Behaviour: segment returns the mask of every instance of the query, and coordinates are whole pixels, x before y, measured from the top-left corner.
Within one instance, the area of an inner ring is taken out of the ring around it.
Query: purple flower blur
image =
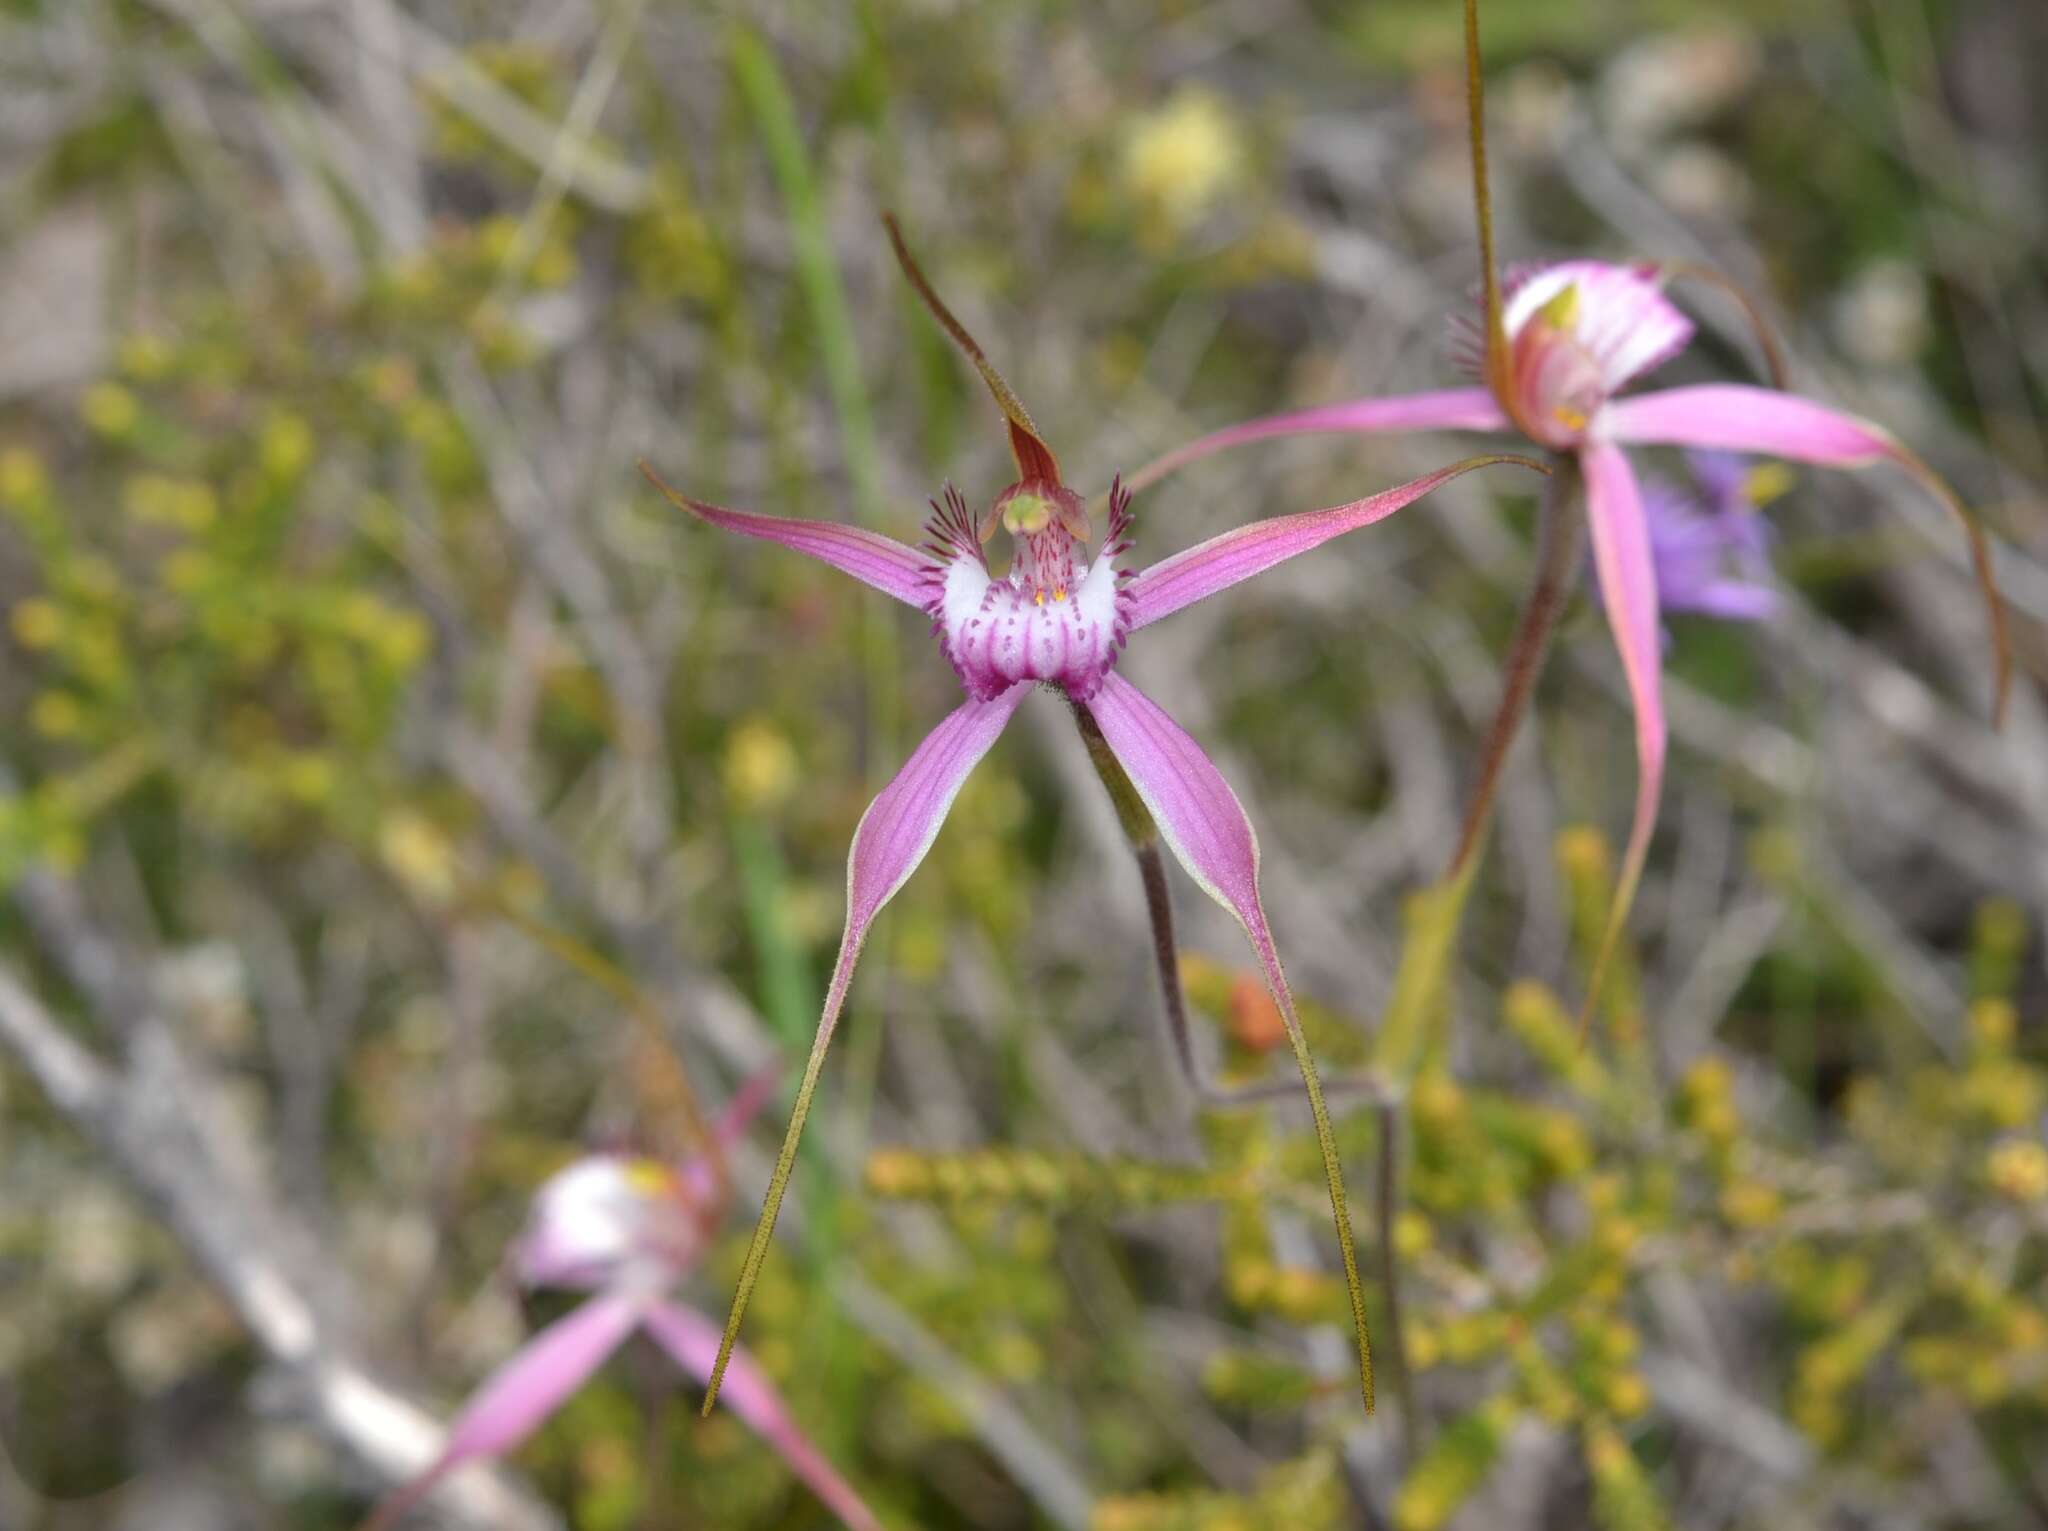
[[[1770,528],[1758,513],[1757,476],[1742,457],[1731,454],[1698,452],[1686,454],[1698,489],[1688,489],[1656,476],[1644,477],[1643,506],[1659,603],[1664,613],[1684,612],[1730,621],[1766,620],[1777,608],[1778,594],[1772,583],[1768,555]]]
[[[1359,1341],[1362,1390],[1370,1409],[1372,1385],[1363,1306],[1340,1171],[1320,1089],[1261,903],[1257,838],[1234,792],[1204,752],[1167,714],[1115,670],[1129,635],[1348,531],[1372,524],[1473,467],[1519,458],[1471,458],[1386,492],[1340,506],[1254,523],[1135,572],[1122,566],[1132,528],[1129,493],[1112,487],[1106,528],[1091,555],[1093,530],[1086,501],[1063,482],[1057,460],[1013,391],[930,287],[889,219],[887,228],[903,271],[928,308],[975,365],[1002,411],[1019,476],[977,516],[950,486],[936,502],[921,551],[864,528],[734,511],[680,495],[642,468],[674,505],[724,530],[776,542],[825,562],[929,616],[941,649],[969,698],[936,727],[869,807],[855,831],[849,859],[846,923],[814,1044],[724,1337],[729,1352],[769,1242],[803,1124],[868,928],[925,856],[970,770],[994,744],[1034,682],[1058,692],[1092,723],[1190,877],[1241,922],[1290,1034],[1316,1119]],[[993,571],[983,546],[999,528],[1009,533],[1014,557],[1004,573]]]

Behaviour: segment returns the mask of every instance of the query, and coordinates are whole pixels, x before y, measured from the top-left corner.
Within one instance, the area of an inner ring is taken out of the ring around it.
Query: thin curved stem
[[[1667,277],[1690,280],[1714,287],[1735,303],[1742,312],[1763,355],[1766,372],[1772,387],[1780,391],[1790,391],[1789,372],[1783,351],[1759,304],[1751,294],[1731,277],[1705,262],[1675,261],[1659,262],[1659,268]]]
[[[1481,751],[1481,765],[1461,826],[1459,840],[1444,881],[1453,883],[1465,875],[1482,847],[1504,769],[1542,670],[1559,617],[1578,575],[1583,526],[1580,474],[1574,457],[1559,455],[1539,509],[1536,575],[1526,597],[1504,669],[1503,689]]]
[[[1505,409],[1512,390],[1506,386],[1508,364],[1501,294],[1490,205],[1490,186],[1485,138],[1484,97],[1477,0],[1466,0],[1464,22],[1468,125],[1475,208],[1482,270],[1486,378]]]

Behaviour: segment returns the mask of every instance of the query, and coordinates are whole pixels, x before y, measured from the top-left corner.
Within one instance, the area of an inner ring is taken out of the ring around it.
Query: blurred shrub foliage
[[[22,228],[84,218],[114,266],[90,365],[0,391],[0,887],[40,867],[77,877],[204,1068],[219,1116],[320,1241],[374,1350],[423,1396],[452,1400],[553,1310],[493,1281],[527,1193],[584,1140],[677,1148],[748,1052],[807,1045],[852,827],[908,724],[952,695],[910,623],[859,612],[824,575],[675,527],[629,474],[646,452],[715,498],[911,531],[939,467],[984,488],[996,458],[979,397],[890,283],[872,213],[896,202],[1047,425],[1101,476],[1205,421],[1354,390],[1428,348],[1469,273],[1450,3],[965,7],[868,0],[828,19],[777,6],[754,34],[714,6],[425,7],[359,36],[320,6],[10,0],[0,39],[49,75],[4,129],[33,166],[4,190]],[[1412,1087],[1342,1114],[1390,1410],[1367,1428],[1321,1333],[1347,1310],[1317,1229],[1319,1161],[1291,1106],[1174,1117],[1130,887],[1053,782],[1057,738],[996,753],[882,928],[833,1115],[802,1160],[800,1236],[766,1266],[747,1337],[818,1443],[894,1525],[1058,1525],[1061,1474],[1088,1485],[1091,1531],[1388,1526],[1823,1526],[1905,1504],[1916,1527],[2019,1526],[2048,1498],[2048,1179],[2037,919],[1998,866],[1972,879],[1901,830],[1844,871],[1857,831],[1695,742],[1673,786],[1726,840],[1714,899],[1753,898],[1774,923],[1681,1050],[1659,1027],[1701,926],[1645,942],[1583,1043],[1538,930],[1585,947],[1607,900],[1606,841],[1625,789],[1616,709],[1573,673],[1525,788],[1542,796],[1472,918],[1455,1025],[1434,1015]],[[1627,243],[1572,161],[1583,133],[1640,204],[1754,254],[1806,346],[1867,372],[1880,396],[2038,478],[2042,376],[2001,339],[2001,294],[2038,283],[2038,198],[1997,190],[2042,153],[1988,98],[1968,137],[1917,117],[1997,26],[2034,46],[2027,4],[1911,7],[1922,26],[1822,3],[1557,6],[1489,3],[1501,136],[1530,243]],[[1276,918],[1327,1076],[1367,1069],[1401,902],[1441,856],[1395,730],[1469,750],[1513,585],[1452,555],[1522,545],[1527,506],[1394,539],[1306,590],[1190,638],[1175,681],[1204,695],[1239,776],[1276,804]],[[22,1078],[0,1074],[0,1523],[119,1526],[197,1460],[217,1523],[350,1526],[379,1487],[260,1396],[262,1359],[213,1290]],[[575,1527],[822,1525],[769,1450],[632,1348],[515,1458]],[[1931,671],[1894,539],[1847,515],[1788,546],[1784,573],[1834,641]],[[1681,626],[1671,661],[1689,694],[1811,743],[1830,681],[1729,635]],[[1397,461],[1342,448],[1139,509],[1162,551],[1202,523],[1347,498]],[[1182,977],[1232,1084],[1288,1077],[1273,1018],[1223,931],[1197,924]],[[0,950],[93,1030],[29,918],[0,911]],[[1053,1461],[1034,1475],[994,1440],[984,1389],[1015,1401]],[[916,1346],[854,1316],[848,1271],[909,1315]],[[1987,193],[1929,175],[1935,158],[1983,145]],[[1847,311],[1889,318],[1890,350],[1841,342]],[[736,1235],[705,1264],[713,1304],[738,1273]],[[1083,1085],[1125,1105],[1091,1134]],[[1893,91],[1923,142],[1886,140]],[[1937,762],[1913,782],[1967,798]],[[1930,970],[1960,1003],[1927,1015]]]

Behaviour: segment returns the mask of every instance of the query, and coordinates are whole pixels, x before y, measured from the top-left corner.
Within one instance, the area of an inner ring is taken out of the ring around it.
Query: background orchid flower
[[[716,1321],[666,1295],[696,1264],[724,1209],[710,1160],[696,1156],[679,1166],[646,1157],[602,1153],[580,1159],[553,1175],[536,1193],[526,1226],[508,1257],[517,1280],[525,1287],[559,1287],[590,1291],[590,1299],[537,1333],[480,1386],[456,1417],[440,1459],[380,1506],[366,1531],[390,1527],[439,1479],[466,1462],[502,1454],[516,1447],[562,1405],[635,1330],[645,1332],[695,1378],[708,1379],[720,1349]],[[767,1376],[745,1351],[727,1360],[727,1402],[852,1531],[881,1531],[878,1519],[808,1440]],[[741,1089],[713,1128],[712,1153],[723,1153],[768,1096],[774,1074],[766,1070]]]
[[[1056,458],[1013,391],[925,280],[893,222],[886,221],[897,259],[922,301],[975,365],[1004,416],[1018,477],[977,515],[951,486],[934,503],[922,550],[863,528],[735,511],[678,494],[641,466],[673,504],[716,527],[804,552],[923,612],[969,697],[926,737],[861,818],[850,849],[846,922],[814,1043],[738,1287],[710,1388],[715,1395],[768,1247],[801,1133],[864,939],[875,917],[922,861],[971,768],[991,748],[1034,682],[1062,694],[1135,793],[1190,876],[1241,922],[1285,1021],[1314,1115],[1351,1299],[1365,1405],[1372,1406],[1370,1350],[1341,1172],[1320,1086],[1261,903],[1257,838],[1234,792],[1196,742],[1114,668],[1130,634],[1346,532],[1374,523],[1470,468],[1510,459],[1472,458],[1364,500],[1242,527],[1137,572],[1120,562],[1131,546],[1130,495],[1112,488],[1106,527],[1091,555],[1086,545],[1094,533],[1086,501],[1063,481]],[[1011,534],[1012,564],[997,573],[983,548],[999,527]]]
[[[1734,454],[1699,452],[1687,454],[1697,488],[1681,485],[1656,475],[1644,476],[1642,499],[1660,608],[1664,613],[1683,612],[1735,622],[1767,619],[1778,605],[1778,593],[1771,583],[1768,556],[1770,527],[1758,513],[1761,475]]]
[[[1526,270],[1503,284],[1496,276],[1486,170],[1476,0],[1466,0],[1466,35],[1472,153],[1483,271],[1483,303],[1475,348],[1472,322],[1460,317],[1453,332],[1479,373],[1480,385],[1388,398],[1369,398],[1256,419],[1203,436],[1146,465],[1130,481],[1135,492],[1193,461],[1251,441],[1308,433],[1381,433],[1444,429],[1513,433],[1576,463],[1582,475],[1596,571],[1635,713],[1639,784],[1626,853],[1609,921],[1589,982],[1589,1013],[1642,874],[1660,795],[1667,740],[1660,679],[1660,600],[1648,514],[1628,446],[1675,445],[1759,454],[1830,467],[1851,468],[1890,462],[1923,483],[1961,522],[1988,611],[1994,657],[1994,716],[2002,718],[2010,680],[2009,644],[1984,535],[1950,488],[1883,427],[1783,390],[1738,384],[1684,386],[1628,396],[1624,390],[1683,351],[1695,332],[1692,323],[1665,295],[1666,269],[1579,259]],[[1453,871],[1465,863],[1484,804],[1477,804]]]

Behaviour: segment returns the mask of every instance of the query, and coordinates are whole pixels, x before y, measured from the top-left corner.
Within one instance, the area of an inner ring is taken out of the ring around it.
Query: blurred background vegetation
[[[677,522],[633,471],[640,455],[696,495],[913,535],[944,477],[979,504],[1008,478],[993,412],[895,274],[877,219],[886,206],[1089,490],[1206,427],[1276,408],[1443,382],[1443,328],[1476,280],[1453,0],[695,5],[667,0],[5,0],[0,41],[0,977],[42,1006],[57,1042],[0,1056],[0,1527],[349,1527],[423,1450],[409,1398],[441,1415],[562,1300],[516,1294],[500,1262],[535,1185],[590,1144],[674,1152],[750,1068],[808,1044],[859,812],[958,684],[907,615],[796,559]],[[1629,973],[1583,1052],[1568,1015],[1634,771],[1620,677],[1594,606],[1577,603],[1509,777],[1442,1047],[1402,1103],[1340,1116],[1368,1267],[1401,1270],[1399,1337],[1375,1282],[1387,1408],[1359,1414],[1304,1111],[1196,1112],[1160,1036],[1136,878],[1059,709],[1033,701],[877,931],[747,1334],[813,1436],[894,1527],[1992,1528],[2048,1525],[2048,983],[2048,735],[2034,689],[2048,604],[2048,13],[2034,0],[1487,0],[1497,194],[1508,253],[1710,260],[1761,295],[1805,389],[1886,422],[1949,474],[1996,527],[2027,680],[2004,736],[1985,725],[1981,620],[1940,510],[1891,476],[1802,474],[1774,508],[1786,608],[1762,628],[1672,625],[1674,765]],[[1441,871],[1527,565],[1531,503],[1482,475],[1160,631],[1134,673],[1212,746],[1261,825],[1269,909],[1330,1075],[1362,1061],[1398,952],[1403,900]],[[449,1525],[788,1529],[828,1523],[768,1449],[633,1346],[485,1487],[438,1503]],[[1347,500],[1447,460],[1452,441],[1316,441],[1235,453],[1139,500],[1140,549],[1157,556],[1243,519]],[[1289,1075],[1230,922],[1191,894],[1179,901],[1205,1052],[1226,1076]],[[693,1295],[722,1312],[780,1116],[733,1160],[736,1210]],[[1691,373],[1754,375],[1741,315],[1707,290]],[[52,1087],[56,1043],[94,1061],[104,1098]]]

